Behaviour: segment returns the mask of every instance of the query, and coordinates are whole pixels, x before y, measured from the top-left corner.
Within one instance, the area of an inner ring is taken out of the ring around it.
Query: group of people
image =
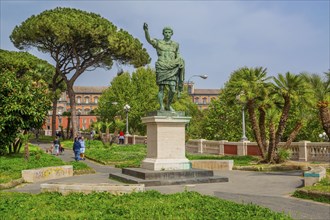
[[[85,160],[85,144],[84,137],[80,136],[82,137],[78,136],[80,137],[75,137],[73,147],[73,149],[75,157],[75,161],[84,160]]]

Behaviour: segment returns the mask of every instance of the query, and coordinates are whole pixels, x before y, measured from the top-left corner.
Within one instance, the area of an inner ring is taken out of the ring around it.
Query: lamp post
[[[128,113],[131,107],[127,104],[124,106],[124,110],[126,113],[126,135],[129,135],[128,126]]]
[[[246,136],[245,121],[245,102],[241,101],[240,97],[241,99],[241,96],[245,95],[244,94],[243,90],[239,95],[236,96],[236,100],[241,104],[242,104],[242,131],[243,135],[242,136],[241,141],[248,141],[248,138]]]
[[[60,110],[58,113],[59,127],[58,125],[59,129],[62,125],[62,118],[61,117],[62,113]]]
[[[189,78],[187,82],[188,84],[188,94],[191,94],[191,90],[190,88],[190,93],[189,91],[190,79],[194,77],[199,77],[203,79],[207,79],[208,77],[209,76],[205,74],[203,75],[194,75]]]

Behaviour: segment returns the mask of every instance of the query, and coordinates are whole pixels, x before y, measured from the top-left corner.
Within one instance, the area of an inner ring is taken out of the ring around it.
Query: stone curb
[[[88,169],[90,170],[74,170],[73,173],[74,176],[79,175],[92,174],[97,172],[93,169]]]
[[[23,183],[24,183],[24,179],[22,178],[18,179],[16,179],[11,181],[7,183],[0,184],[0,190],[12,188]]]
[[[325,198],[330,200],[330,193],[325,192],[313,191],[308,190],[304,189],[299,189],[295,191],[301,194],[315,198],[318,198],[325,197]]]
[[[284,171],[301,170],[306,170],[306,168],[305,166],[293,165],[276,165],[272,166],[266,166],[268,167],[262,166],[235,166],[234,165],[233,170],[248,171]]]

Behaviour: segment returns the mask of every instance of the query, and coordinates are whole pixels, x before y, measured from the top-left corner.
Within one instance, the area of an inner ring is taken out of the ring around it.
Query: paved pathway
[[[214,196],[219,198],[233,201],[241,203],[254,203],[271,209],[278,212],[284,212],[291,215],[294,219],[304,219],[323,220],[330,219],[330,205],[306,200],[298,199],[290,197],[290,193],[294,192],[296,188],[302,185],[302,181],[301,172],[262,172],[240,171],[215,171],[215,175],[224,176],[229,178],[229,183],[215,183],[188,185],[179,185],[161,186],[147,187],[146,190],[156,190],[162,193],[170,193],[181,192],[185,190],[196,191],[202,194]],[[32,184],[25,184],[8,191],[15,191],[35,193],[40,193],[40,184],[46,182],[73,182],[96,183],[106,183],[123,184],[108,178],[110,172],[121,172],[121,170],[110,166],[106,166],[98,164],[89,160],[81,161],[96,169],[96,174],[91,174],[76,176],[54,180],[45,181]],[[66,150],[63,155],[58,156],[65,161],[74,161],[72,150]],[[50,145],[40,144],[40,147],[44,149]]]

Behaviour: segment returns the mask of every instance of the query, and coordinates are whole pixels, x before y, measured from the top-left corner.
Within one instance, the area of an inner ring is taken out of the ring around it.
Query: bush
[[[277,152],[277,154],[275,158],[275,161],[278,163],[282,163],[289,160],[291,158],[292,152],[290,149],[280,148],[279,148]]]

